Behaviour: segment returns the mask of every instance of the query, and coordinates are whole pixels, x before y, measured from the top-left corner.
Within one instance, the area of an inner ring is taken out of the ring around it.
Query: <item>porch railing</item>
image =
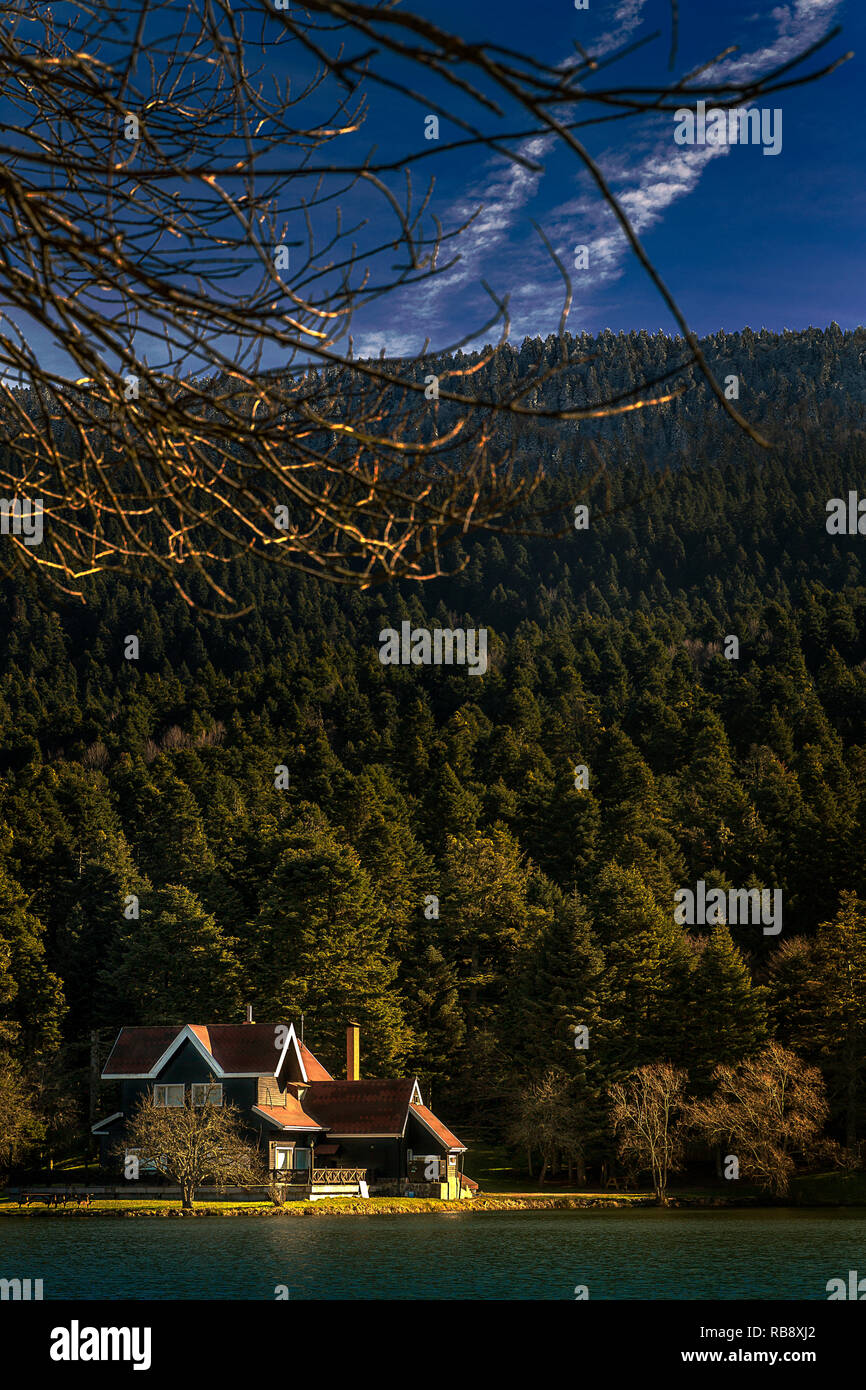
[[[312,1170],[272,1169],[272,1176],[275,1182],[306,1186],[311,1185],[342,1185],[355,1184],[367,1180],[368,1169],[357,1167],[342,1167],[338,1168],[316,1168]]]
[[[360,1168],[341,1167],[343,1168],[314,1168],[312,1178],[314,1184],[330,1184],[328,1185],[358,1183],[367,1179],[367,1168]]]

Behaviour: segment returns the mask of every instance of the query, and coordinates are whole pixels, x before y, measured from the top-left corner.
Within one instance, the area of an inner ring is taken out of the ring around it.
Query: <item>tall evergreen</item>
[[[691,973],[689,993],[691,1025],[687,1035],[687,1049],[684,1057],[693,1085],[707,1086],[715,1066],[735,1063],[759,1049],[767,1033],[766,990],[754,983],[745,960],[733,941],[727,925],[720,924],[713,927],[708,936],[696,942],[696,957]]]
[[[316,1039],[316,1050],[338,1070],[343,1060],[346,1022],[356,1019],[362,1026],[366,1074],[386,1075],[401,1063],[411,1045],[411,1035],[396,984],[398,965],[389,952],[389,932],[382,901],[354,849],[339,839],[320,811],[310,808],[302,812],[297,826],[282,839],[278,863],[263,893],[253,944],[245,961],[247,988],[261,1018],[297,1019],[303,1011],[309,1036]]]
[[[844,892],[837,915],[820,926],[814,940],[812,954],[815,986],[812,1025],[814,1039],[828,1077],[831,1101],[841,1118],[846,1146],[853,1150],[863,1130],[866,1104],[866,903],[853,892]]]

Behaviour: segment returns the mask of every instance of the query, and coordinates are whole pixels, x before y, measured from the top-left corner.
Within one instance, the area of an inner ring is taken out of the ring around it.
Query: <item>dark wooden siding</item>
[[[407,1147],[412,1149],[415,1154],[434,1154],[443,1155],[448,1151],[445,1144],[425,1127],[416,1116],[410,1113],[406,1131],[406,1141]]]
[[[121,1089],[121,1108],[128,1117],[136,1107],[142,1094],[150,1092],[154,1084],[183,1084],[188,1086],[194,1083],[221,1082],[191,1042],[185,1041],[155,1079],[138,1079],[123,1081]],[[232,1104],[247,1112],[257,1101],[257,1078],[222,1078],[224,1104]]]

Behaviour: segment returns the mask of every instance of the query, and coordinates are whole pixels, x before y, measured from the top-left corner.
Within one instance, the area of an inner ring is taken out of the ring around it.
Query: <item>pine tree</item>
[[[55,1049],[60,1043],[62,1026],[66,1009],[61,979],[49,967],[46,950],[44,925],[30,909],[30,898],[4,867],[0,867],[0,988],[5,996],[4,1017],[0,1021],[7,1036],[11,1034],[17,1041],[16,1049],[22,1058]]]
[[[866,903],[853,892],[842,892],[839,910],[835,918],[821,925],[814,940],[812,953],[815,987],[815,1007],[811,1022],[816,1045],[823,1062],[833,1107],[843,1120],[846,1146],[853,1151],[861,1131],[866,1081]]]
[[[99,973],[104,1023],[109,1025],[232,1021],[241,1010],[240,970],[230,940],[192,892],[182,885],[169,885],[141,890],[137,918],[122,916],[105,966]]]
[[[767,1030],[766,1007],[766,990],[753,984],[748,968],[740,952],[734,944],[727,925],[721,924],[713,927],[708,937],[695,944],[697,949],[689,987],[691,1027],[688,1033],[688,1050],[685,1059],[693,1085],[708,1085],[715,1065],[735,1063],[754,1053],[765,1040]]]
[[[579,1143],[572,1147],[572,1155],[577,1161],[579,1182],[584,1180],[586,1162],[597,1148],[605,1129],[606,1089],[608,1082],[609,1042],[608,1005],[604,953],[595,938],[589,915],[577,892],[560,899],[527,964],[526,970],[515,990],[515,1047],[514,1064],[525,1084],[530,1077],[538,1081],[552,1068],[568,1080],[567,1093],[573,1119],[579,1130]]]
[[[142,851],[142,868],[154,883],[183,883],[195,890],[213,871],[215,866],[205,833],[201,812],[195,798],[186,783],[167,769],[159,769],[156,780],[156,796],[147,810],[145,846]]]
[[[362,1028],[363,1066],[374,1074],[386,1075],[400,1065],[412,1042],[397,984],[397,963],[389,954],[388,927],[380,897],[353,848],[339,839],[321,812],[306,806],[295,829],[282,838],[279,861],[263,895],[247,976],[249,997],[255,999],[259,1016],[293,1020],[304,1012],[307,1035],[315,1041],[316,1052],[338,1066],[343,1054],[346,1023],[357,1020]]]
[[[513,1062],[513,1048],[507,1033],[507,1004],[509,991],[553,913],[549,885],[521,853],[515,839],[499,825],[488,836],[448,837],[443,865],[439,912],[444,953],[457,972],[460,1006],[466,1025],[466,1044],[459,1063],[459,1091],[464,1105],[471,1105],[481,1125],[495,1123],[507,1095],[505,1079]]]
[[[574,891],[566,898],[561,898],[527,960],[517,988],[516,1027],[519,1062],[539,1075],[550,1064],[574,1076],[584,1069],[586,1060],[602,1050],[605,1026],[605,957],[593,933],[590,915],[578,894]],[[575,1048],[575,1030],[579,1027],[587,1029],[589,1048]]]
[[[673,902],[667,912],[660,907],[642,875],[635,868],[624,868],[615,861],[602,868],[589,901],[597,935],[604,951],[611,1015],[609,1069],[622,1076],[637,1066],[656,1061],[681,1062],[688,1026],[686,992],[689,970],[689,951],[681,930],[673,921]]]

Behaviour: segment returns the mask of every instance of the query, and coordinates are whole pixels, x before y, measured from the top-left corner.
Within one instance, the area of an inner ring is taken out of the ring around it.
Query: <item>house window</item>
[[[153,1102],[156,1107],[175,1107],[184,1105],[185,1088],[183,1084],[155,1084],[153,1088]]]
[[[291,1154],[292,1156],[292,1147],[286,1147],[276,1146],[274,1153],[274,1168],[277,1170],[291,1169],[292,1165]]]
[[[223,1106],[223,1084],[205,1083],[194,1083],[191,1088],[192,1092],[192,1106],[203,1106],[207,1104],[218,1106]]]
[[[306,1148],[296,1148],[294,1166],[297,1171],[308,1171],[310,1167],[310,1150]]]

